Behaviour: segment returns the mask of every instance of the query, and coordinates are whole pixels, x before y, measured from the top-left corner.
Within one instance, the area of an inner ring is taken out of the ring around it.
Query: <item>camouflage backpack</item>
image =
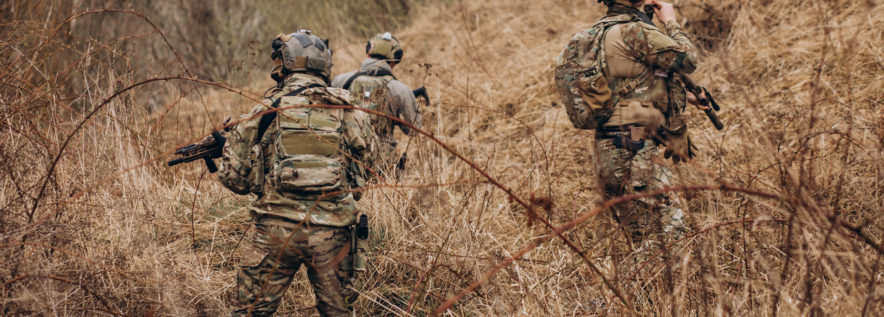
[[[630,21],[616,20],[603,20],[592,27],[576,34],[558,57],[555,70],[555,81],[563,103],[571,121],[576,128],[585,129],[594,129],[602,125],[610,118],[614,105],[612,91],[604,74],[607,67],[605,56],[604,41],[605,35],[611,26]]]
[[[275,124],[276,132],[272,137],[274,146],[272,160],[272,165],[266,178],[272,188],[281,193],[290,192],[330,192],[342,189],[347,183],[345,147],[344,140],[343,113],[344,109],[325,107],[297,107],[301,105],[319,104],[328,105],[348,105],[346,96],[335,92],[336,88],[327,88],[320,85],[309,85],[295,90],[280,97],[274,102],[273,107],[282,109],[276,116],[268,115],[262,117],[258,132],[259,140],[271,121]]]
[[[361,108],[375,111],[386,114],[392,113],[392,109],[386,96],[389,82],[396,79],[390,72],[384,69],[378,69],[370,72],[358,72],[348,79],[342,88],[350,91],[351,101],[357,106]],[[371,123],[375,133],[379,136],[387,135],[392,132],[393,125],[391,120],[371,114]]]

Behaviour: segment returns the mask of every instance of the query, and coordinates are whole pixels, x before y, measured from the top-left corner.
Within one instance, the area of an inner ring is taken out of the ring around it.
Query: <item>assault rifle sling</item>
[[[377,77],[387,76],[391,76],[395,79],[397,78],[389,71],[385,69],[380,68],[372,71],[357,72],[346,81],[342,88],[348,91],[352,85],[353,81],[357,78],[361,76],[367,75]]]

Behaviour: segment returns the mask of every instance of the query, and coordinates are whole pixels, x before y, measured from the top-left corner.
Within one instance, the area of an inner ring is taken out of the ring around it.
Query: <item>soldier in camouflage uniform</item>
[[[397,80],[392,71],[401,61],[404,53],[398,40],[390,32],[377,35],[367,43],[366,50],[368,58],[362,62],[360,70],[339,75],[333,79],[332,86],[349,90],[355,104],[361,107],[377,111],[392,117],[399,118],[419,128],[422,124],[422,117],[413,92],[403,83]],[[414,134],[410,127],[385,117],[375,115],[371,115],[372,125],[379,140],[377,148],[379,167],[379,171],[389,171],[394,164],[403,167],[396,152],[397,143],[394,137],[394,128],[398,125],[404,134]]]
[[[594,164],[602,194],[606,200],[630,194],[654,192],[671,185],[670,172],[662,163],[658,155],[658,145],[666,146],[666,158],[671,157],[676,163],[688,160],[693,156],[693,147],[688,136],[682,113],[689,96],[676,73],[690,73],[696,69],[697,60],[691,40],[676,21],[672,4],[648,0],[600,0],[608,6],[608,13],[595,27],[576,34],[559,60],[573,58],[578,61],[597,58],[610,91],[605,102],[611,105],[611,109],[591,109],[587,102],[595,100],[584,96],[565,100],[570,118],[576,128],[596,129]],[[667,240],[679,237],[685,229],[676,195],[669,193],[645,197],[613,207],[613,215],[626,232],[627,240],[639,259],[649,256]],[[665,30],[659,29],[641,9],[645,4],[653,5],[659,21],[665,25]],[[568,77],[579,81],[579,76]]]
[[[237,276],[237,305],[231,316],[270,316],[277,310],[281,299],[299,268],[305,266],[316,297],[318,310],[322,316],[345,316],[351,314],[351,305],[355,297],[348,285],[352,273],[348,270],[353,226],[357,215],[355,203],[360,193],[352,191],[363,184],[364,170],[360,161],[366,157],[370,141],[373,136],[368,116],[364,112],[346,108],[349,104],[349,94],[346,90],[327,87],[331,65],[331,51],[325,42],[307,30],[287,35],[280,35],[274,40],[272,57],[276,65],[271,75],[279,84],[269,92],[265,103],[257,106],[229,131],[219,176],[224,185],[238,194],[256,194],[258,198],[250,207],[255,223],[249,248],[242,258]],[[279,110],[262,115],[268,108]]]

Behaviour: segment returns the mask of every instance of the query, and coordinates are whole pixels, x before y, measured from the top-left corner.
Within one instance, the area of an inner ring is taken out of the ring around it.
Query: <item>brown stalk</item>
[[[81,282],[77,282],[66,278],[54,275],[50,275],[46,276],[42,275],[22,275],[5,282],[2,286],[2,288],[7,288],[12,284],[18,281],[31,278],[44,278],[66,283],[77,287],[98,300],[106,309],[94,309],[101,311],[111,314],[115,316],[127,316],[122,313],[117,312],[112,309],[108,303],[106,299],[100,296],[88,288],[84,287]]]
[[[653,196],[671,192],[714,190],[721,190],[739,192],[776,200],[788,200],[776,195],[749,189],[741,188],[727,184],[719,185],[668,187],[659,191],[629,195],[607,201],[600,206],[582,214],[571,221],[554,229],[552,234],[561,236],[564,232],[572,229],[581,223],[593,217],[603,210],[605,210],[613,206],[632,201],[640,198]],[[547,235],[537,239],[533,242],[515,253],[511,257],[497,265],[456,295],[445,302],[434,310],[432,315],[437,316],[441,314],[459,300],[489,279],[496,273],[539,245],[551,239],[552,235]],[[580,254],[583,259],[587,259],[585,254]]]

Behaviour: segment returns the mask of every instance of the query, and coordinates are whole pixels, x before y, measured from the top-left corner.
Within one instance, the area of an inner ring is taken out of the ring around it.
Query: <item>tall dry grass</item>
[[[884,159],[884,79],[882,1],[736,1],[676,1],[688,27],[704,48],[698,81],[711,88],[725,108],[720,114],[729,128],[716,132],[699,112],[692,114],[693,134],[703,153],[693,163],[671,166],[692,233],[669,247],[673,264],[667,271],[657,254],[638,266],[625,259],[625,241],[596,194],[591,159],[592,132],[572,129],[551,83],[554,58],[573,33],[592,24],[602,13],[595,1],[528,0],[441,2],[420,7],[414,23],[398,32],[408,53],[398,77],[412,86],[427,85],[433,99],[423,110],[426,132],[472,163],[473,167],[425,136],[406,138],[401,149],[409,152],[409,172],[400,179],[373,186],[359,204],[374,222],[372,268],[357,286],[362,296],[356,307],[362,315],[426,315],[455,297],[445,315],[622,315],[632,310],[644,315],[880,315],[884,309],[881,290],[882,192],[881,176]],[[198,165],[169,169],[162,163],[174,146],[196,139],[227,118],[245,112],[271,83],[265,80],[227,90],[218,84],[174,78],[138,85],[153,77],[189,77],[196,73],[181,47],[158,38],[168,30],[161,27],[123,35],[165,51],[164,68],[145,73],[129,68],[133,50],[114,39],[90,40],[85,49],[53,33],[69,14],[35,6],[26,20],[3,14],[0,143],[0,239],[0,309],[3,315],[221,315],[229,309],[235,266],[249,220],[243,208],[250,198],[231,195]],[[302,272],[286,295],[280,315],[313,315],[310,286]],[[364,54],[361,41],[337,48],[336,73],[356,67]],[[171,97],[149,108],[151,93]],[[522,201],[540,216],[530,228],[527,210]],[[116,13],[135,23],[147,23],[130,13]],[[555,237],[541,219],[563,230]],[[256,58],[257,69],[268,69],[268,62]],[[146,16],[157,24],[164,16]]]

